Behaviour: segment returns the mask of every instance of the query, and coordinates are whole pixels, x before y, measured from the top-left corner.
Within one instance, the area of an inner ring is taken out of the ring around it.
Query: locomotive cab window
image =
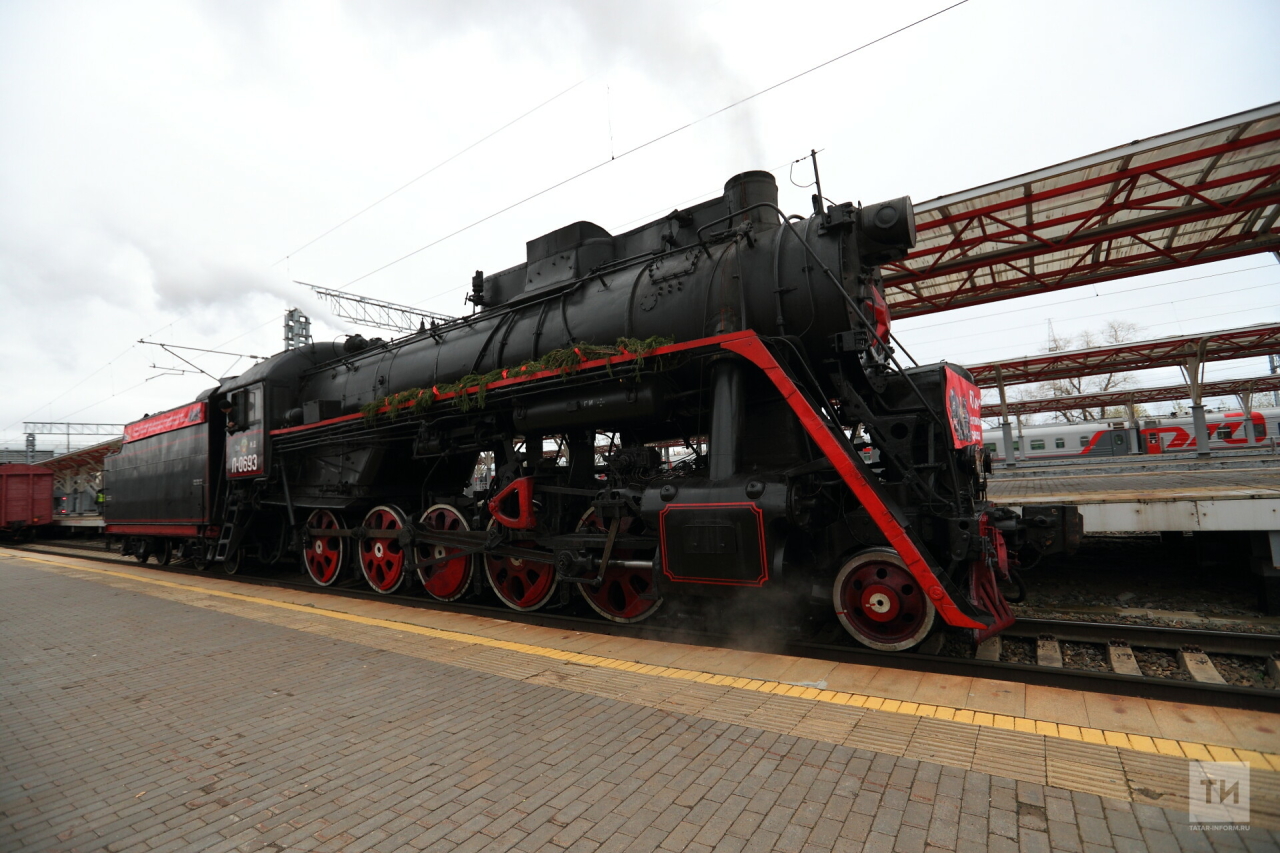
[[[230,409],[226,412],[228,432],[236,432],[255,427],[260,426],[262,422],[262,390],[259,386],[238,391],[230,395]]]

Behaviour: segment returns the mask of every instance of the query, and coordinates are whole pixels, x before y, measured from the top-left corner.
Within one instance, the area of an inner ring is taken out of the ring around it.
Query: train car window
[[[1020,441],[1016,440],[1013,443],[1013,447],[1014,451],[1018,451],[1021,449],[1020,446]]]
[[[1219,439],[1227,439],[1231,438],[1232,431],[1231,427],[1227,425],[1222,425],[1217,431],[1216,437]]]
[[[1267,429],[1265,421],[1258,421],[1254,423],[1254,429],[1256,438],[1261,439],[1267,437]]]
[[[1033,439],[1030,446],[1031,450],[1046,450],[1045,442],[1043,439]]]
[[[1065,438],[1059,437],[1055,439],[1055,449],[1064,449],[1066,445]]]
[[[1089,443],[1089,435],[1082,435],[1079,437],[1080,447],[1087,447]]]
[[[993,454],[998,452],[997,444],[993,443],[984,443],[984,450],[989,453]]]
[[[262,396],[260,388],[251,388],[247,392],[246,420],[245,425],[249,427],[260,425],[262,420]]]

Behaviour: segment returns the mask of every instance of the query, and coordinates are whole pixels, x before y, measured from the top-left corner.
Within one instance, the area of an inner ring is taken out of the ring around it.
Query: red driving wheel
[[[518,611],[531,611],[541,608],[550,599],[556,588],[556,572],[553,563],[484,554],[486,575],[493,590],[506,605]],[[537,547],[533,542],[518,541],[511,543],[514,547]],[[492,518],[489,524],[490,529],[499,522]]]
[[[663,600],[642,598],[643,594],[651,594],[654,589],[653,570],[649,569],[611,567],[605,569],[601,585],[596,587],[586,584],[578,584],[582,596],[595,611],[607,619],[621,623],[632,623],[644,620],[658,610]],[[608,527],[593,508],[587,511],[579,522],[578,531],[607,532]],[[609,562],[639,559],[639,553],[634,549],[613,549]],[[629,534],[637,522],[635,518],[628,517],[619,525],[619,534]]]
[[[375,591],[385,594],[395,592],[403,582],[406,553],[396,538],[366,536],[360,543],[359,553],[361,568],[367,582]],[[406,527],[406,518],[400,510],[393,506],[378,506],[371,510],[364,519],[363,526],[369,531],[400,531]]]
[[[936,610],[899,555],[890,548],[874,548],[860,552],[847,561],[836,578],[833,588],[833,602],[838,617],[849,634],[865,646],[884,651],[901,651],[918,645],[930,632],[935,622]]]
[[[336,535],[315,534],[307,533],[303,539],[304,543],[303,558],[305,567],[309,576],[317,585],[328,586],[334,583],[340,575],[345,555],[345,539]],[[322,509],[311,512],[306,523],[307,530],[342,530],[342,523],[336,514],[329,510]]]
[[[466,593],[474,573],[475,555],[465,555],[435,563],[420,570],[425,590],[433,597],[442,601],[454,601]],[[420,518],[420,523],[428,529],[447,531],[466,531],[470,529],[466,521],[454,507],[446,504],[436,504],[427,509]],[[416,547],[417,561],[438,560],[461,550],[437,544],[427,544]]]

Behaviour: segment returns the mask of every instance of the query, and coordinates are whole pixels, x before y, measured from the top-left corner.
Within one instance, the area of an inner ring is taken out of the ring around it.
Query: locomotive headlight
[[[861,237],[860,253],[865,264],[877,265],[900,259],[916,244],[916,233],[913,203],[908,195],[899,198],[863,207],[859,212],[858,224]]]

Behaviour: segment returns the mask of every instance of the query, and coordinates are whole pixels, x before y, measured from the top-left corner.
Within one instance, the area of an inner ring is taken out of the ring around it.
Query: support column
[[[1008,415],[1006,391],[1003,381],[1001,367],[997,364],[995,370],[1001,410],[1001,422],[1002,438],[1005,451],[1005,460],[1004,464],[1006,468],[1016,468],[1016,456],[1014,452],[1012,430]]]
[[[1197,403],[1191,406],[1194,432],[1198,457],[1209,457],[1211,453],[1209,446],[1209,437],[1204,409],[1204,406]]]
[[[1131,394],[1126,404],[1130,428],[1130,452],[1133,454],[1143,453],[1145,449],[1142,445],[1141,429],[1136,412],[1136,406],[1132,395]]]
[[[1207,340],[1202,338],[1197,345],[1195,353],[1189,356],[1183,368],[1192,401],[1191,407],[1196,445],[1197,457],[1209,457],[1211,453],[1209,445],[1209,438],[1202,399],[1203,370]]]
[[[1242,430],[1246,444],[1246,448],[1250,448],[1256,443],[1255,426],[1252,419],[1252,402],[1253,384],[1251,381],[1238,396],[1241,406],[1244,420]]]

